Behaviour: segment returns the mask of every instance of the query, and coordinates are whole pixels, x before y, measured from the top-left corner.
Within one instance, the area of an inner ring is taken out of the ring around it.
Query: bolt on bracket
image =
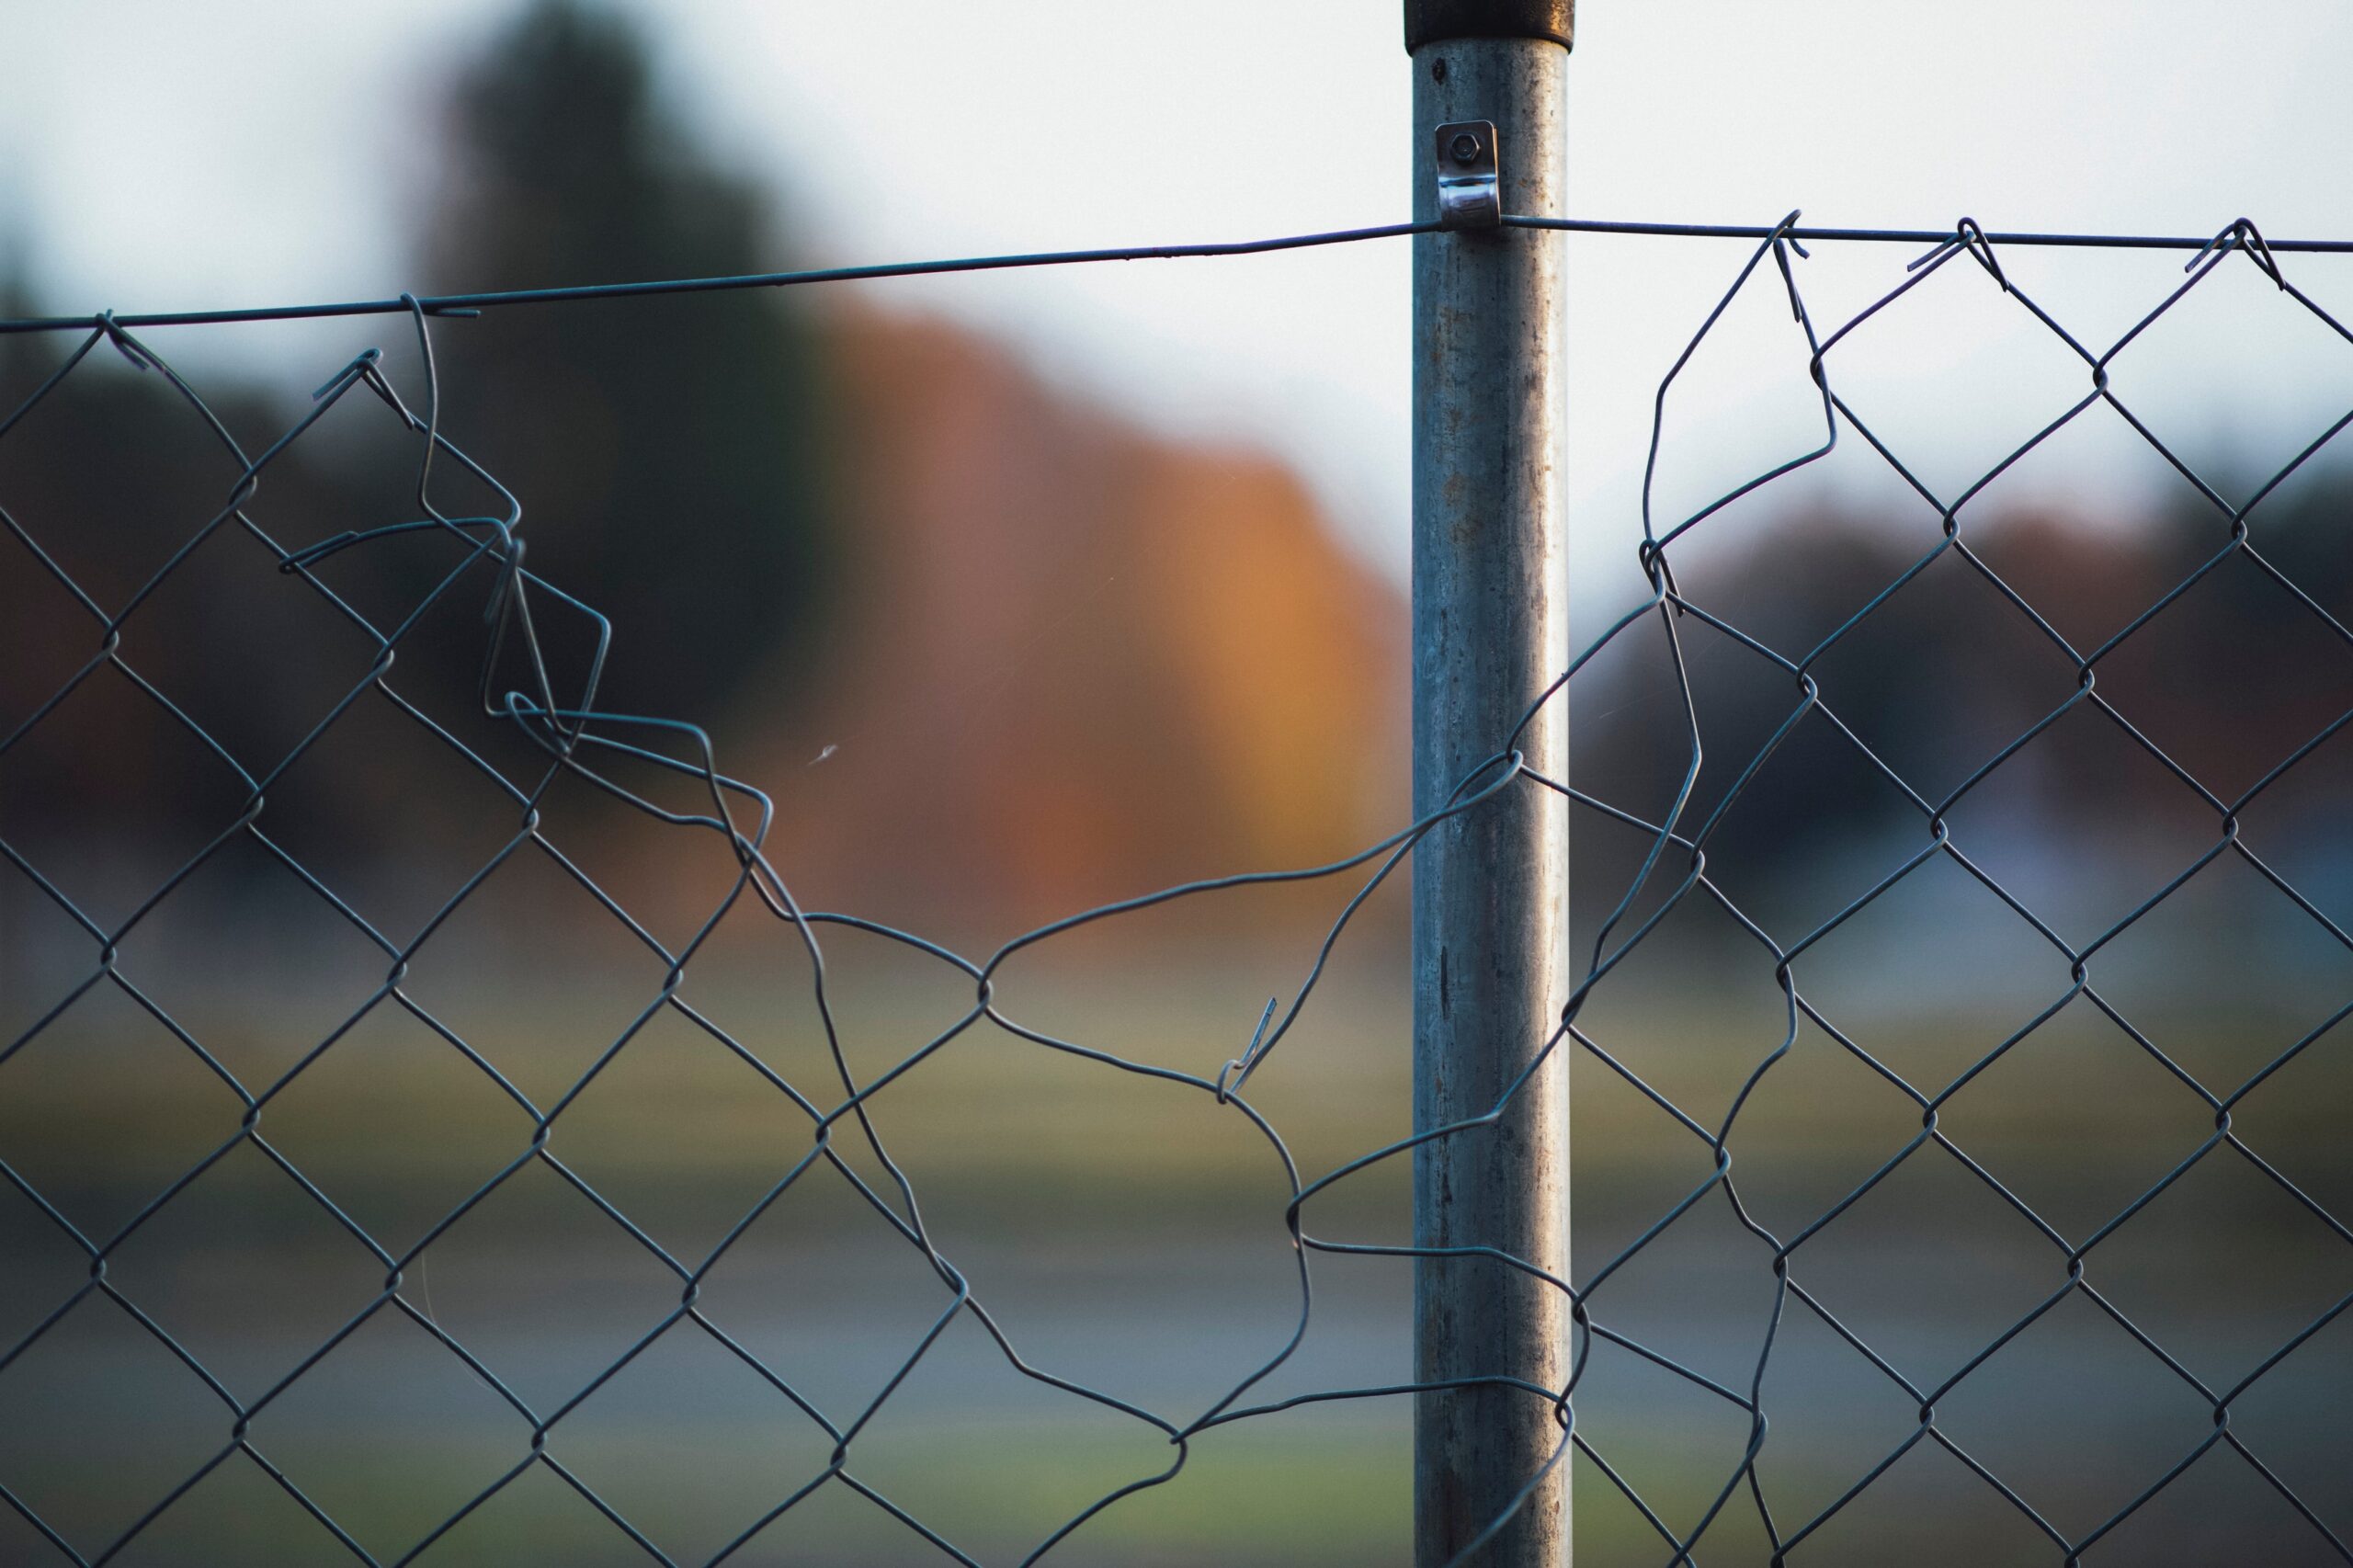
[[[1484,120],[1447,123],[1437,127],[1435,140],[1439,224],[1444,230],[1500,227],[1502,216],[1495,126]]]

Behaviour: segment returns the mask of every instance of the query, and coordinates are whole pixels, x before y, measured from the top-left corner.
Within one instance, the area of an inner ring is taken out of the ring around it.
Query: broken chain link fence
[[[128,1217],[103,1229],[78,1216],[0,1147],[0,1176],[86,1262],[86,1274],[0,1346],[0,1423],[30,1433],[74,1418],[71,1392],[12,1396],[10,1374],[85,1313],[115,1314],[161,1348],[217,1407],[217,1441],[203,1461],[146,1495],[110,1536],[71,1535],[48,1517],[36,1488],[0,1473],[0,1497],[58,1562],[137,1561],[142,1540],[222,1467],[250,1467],[315,1526],[321,1561],[450,1561],[436,1551],[467,1519],[534,1471],[557,1479],[609,1527],[610,1540],[645,1561],[687,1560],[566,1461],[567,1422],[629,1365],[668,1336],[700,1336],[830,1451],[767,1506],[692,1561],[749,1561],[790,1544],[796,1512],[827,1490],[852,1494],[903,1528],[909,1555],[977,1560],[860,1470],[861,1438],[944,1335],[968,1316],[993,1338],[1005,1364],[1057,1398],[1088,1405],[1158,1435],[1166,1460],[1107,1492],[1039,1539],[1020,1561],[1087,1551],[1087,1526],[1139,1494],[1178,1478],[1196,1446],[1316,1402],[1410,1400],[1418,1385],[1350,1386],[1271,1399],[1259,1391],[1313,1335],[1317,1253],[1410,1259],[1415,1248],[1322,1233],[1318,1197],[1433,1138],[1480,1139],[1492,1117],[1399,1139],[1326,1170],[1302,1169],[1247,1091],[1284,1069],[1281,1048],[1366,900],[1449,818],[1479,811],[1508,790],[1550,790],[1570,798],[1576,832],[1638,835],[1633,872],[1580,935],[1582,977],[1546,1052],[1628,1086],[1663,1131],[1686,1142],[1689,1187],[1589,1266],[1553,1284],[1574,1302],[1575,1370],[1565,1389],[1490,1379],[1552,1404],[1571,1453],[1590,1464],[1578,1506],[1590,1510],[1615,1494],[1645,1523],[1648,1543],[1623,1561],[1840,1560],[1823,1531],[1869,1511],[1915,1450],[1940,1449],[1959,1465],[1938,1473],[1994,1499],[2032,1536],[2040,1560],[2073,1564],[2204,1463],[2228,1460],[2259,1478],[2316,1561],[2353,1561],[2345,1530],[2232,1416],[2252,1392],[2306,1375],[2298,1356],[2353,1305],[2353,1293],[2245,1355],[2225,1378],[2200,1375],[2101,1288],[2103,1247],[2209,1161],[2235,1162],[2313,1221],[2325,1246],[2353,1256],[2353,1230],[2240,1133],[2234,1111],[2353,1013],[2353,997],[2247,1076],[2208,1083],[2100,989],[2101,958],[2219,860],[2253,871],[2326,941],[2353,953],[2353,936],[2270,862],[2242,818],[2353,719],[2346,709],[2250,783],[2224,790],[2171,755],[2099,684],[2102,670],[2216,573],[2255,573],[2278,587],[2282,613],[2353,649],[2328,590],[2294,579],[2267,554],[2261,508],[2353,415],[2349,413],[2234,504],[2144,425],[2109,381],[2115,359],[2222,267],[2253,266],[2327,333],[2347,329],[2290,280],[2271,246],[2244,221],[2196,251],[2181,285],[2100,348],[2078,340],[2003,271],[2006,246],[2054,236],[1990,236],[1964,219],[1883,297],[1831,331],[1816,326],[1800,287],[1806,243],[1889,241],[1885,233],[1506,221],[1518,227],[1722,236],[1757,242],[1723,300],[1660,386],[1644,487],[1643,602],[1609,625],[1542,699],[1564,703],[1597,658],[1643,661],[1655,673],[1654,710],[1682,741],[1659,798],[1612,798],[1529,771],[1507,735],[1434,816],[1350,858],[1189,883],[1071,915],[983,955],[850,913],[803,908],[773,851],[769,798],[723,769],[704,732],[684,718],[633,716],[600,709],[608,628],[596,611],[524,565],[521,505],[443,427],[429,323],[477,308],[682,288],[754,286],[1118,256],[1205,255],[1392,236],[1410,224],[1264,244],[1175,248],[280,311],[23,322],[10,329],[84,333],[62,366],[0,425],[0,443],[40,439],[39,413],[96,355],[117,352],[175,392],[232,476],[220,508],[128,597],[87,586],[0,493],[0,525],[11,537],[0,597],[54,584],[77,605],[84,635],[68,676],[43,702],[1,719],[0,775],[75,693],[117,683],[199,743],[239,801],[210,838],[122,915],[101,918],[45,845],[0,819],[0,858],[86,943],[87,971],[0,1046],[0,1097],[12,1064],[77,1008],[103,995],[129,1002],[234,1097],[215,1145]],[[890,1091],[985,1026],[1247,1122],[1281,1160],[1297,1313],[1279,1351],[1201,1409],[1152,1409],[1058,1372],[992,1316],[986,1287],[960,1267],[958,1238],[927,1223],[916,1182],[893,1156]],[[1062,1037],[1024,1021],[1000,971],[1017,956],[1074,931],[1216,891],[1321,879],[1353,889],[1288,1004],[1269,1005],[1245,1046],[1222,1068],[1193,1073]],[[435,936],[503,864],[540,857],[660,964],[665,978],[633,1019],[553,1096],[534,1096],[414,991]],[[422,1536],[389,1544],[349,1528],[268,1436],[271,1410],[372,1320],[404,1319],[491,1392],[519,1422],[510,1456]],[[436,1317],[424,1269],[431,1249],[526,1170],[557,1178],[675,1286],[675,1301],[593,1375],[558,1399],[527,1397]],[[272,1139],[272,1107],[379,1011],[404,1013],[529,1119],[502,1167],[406,1242],[379,1235]],[[2104,410],[2120,417],[2197,491],[2210,509],[2211,547],[2102,641],[2068,636],[1975,547],[1971,502],[2028,451]],[[565,1112],[652,1022],[680,1021],[756,1073],[806,1122],[806,1139],[713,1247],[683,1253],[564,1159]],[[304,889],[317,918],[356,935],[381,959],[381,983],[296,1061],[266,1077],[235,1070],[124,956],[126,938],[229,847],[256,848]],[[256,1153],[332,1224],[381,1283],[344,1323],[274,1375],[258,1381],[218,1373],[176,1333],[169,1277],[153,1287],[119,1278],[116,1256],[239,1151]],[[1948,269],[1977,274],[2082,363],[2087,387],[2027,443],[1957,494],[1933,490],[1840,394],[1841,345]],[[2062,933],[1978,857],[1954,815],[2062,722],[2104,724],[2158,766],[2211,818],[2211,841],[2165,883],[2088,938]],[[1979,1042],[1957,1073],[1900,1073],[1801,983],[1809,953],[1930,867],[1957,868],[1995,900],[2065,976],[2036,1015],[2005,1036]],[[2005,1072],[2065,1009],[2096,1008],[2169,1079],[2211,1130],[2089,1228],[2054,1222],[1946,1125],[1954,1098]],[[2211,1428],[2078,1528],[2036,1500],[2051,1478],[1982,1459],[1939,1419],[2012,1344],[2072,1298],[2095,1308],[2157,1373],[2211,1412]],[[269,795],[323,739],[363,707],[394,714],[412,744],[454,757],[504,798],[503,842],[414,930],[394,928],[273,835]],[[1839,689],[1817,673],[1861,629],[1904,614],[1903,589],[1930,571],[1966,570],[2073,672],[2057,704],[1932,790],[1883,757],[1841,713]],[[856,1403],[823,1404],[730,1326],[704,1289],[761,1218],[814,1173],[847,1182],[870,1217],[919,1261],[932,1282],[926,1324]],[[315,597],[368,641],[371,662],[289,751],[239,756],[168,696],[134,644],[142,609],[210,539],[235,540],[244,571]],[[1808,1280],[1808,1262],[1857,1207],[1921,1164],[1942,1162],[1981,1186],[2042,1251],[2036,1296],[1954,1364],[1928,1369]],[[1743,624],[1742,613],[1685,590],[1677,555],[1735,505],[1859,440],[1935,514],[1941,527],[1924,551],[1801,646]],[[1755,783],[1801,733],[1832,736],[1913,818],[1913,847],[1848,892],[1828,916],[1787,928],[1751,914],[1710,857]],[[1659,430],[1683,369],[1744,290],[1778,284],[1806,343],[1820,441],[1680,517],[1650,515],[1660,471]],[[1678,915],[1704,907],[1730,919],[1744,953],[1728,952],[1692,988],[1766,975],[1780,999],[1782,1033],[1722,1085],[1729,1110],[1698,1110],[1644,1074],[1587,1007]],[[266,449],[252,454],[137,331],[145,324],[399,312],[412,318],[422,357],[422,388],[404,394],[375,350],[335,371],[312,409]],[[1745,1200],[1733,1149],[1758,1087],[1815,1032],[1901,1098],[1900,1146],[1799,1224],[1769,1227]],[[1770,1281],[1758,1346],[1744,1378],[1726,1379],[1613,1315],[1614,1287],[1708,1205],[1723,1205],[1740,1226],[1739,1251],[1716,1264]],[[413,447],[414,518],[290,543],[267,526],[271,466],[346,401],[374,402]],[[1776,1490],[1775,1349],[1801,1319],[1831,1334],[1864,1374],[1903,1403],[1904,1429],[1802,1506]],[[585,868],[543,816],[562,781],[725,852],[733,867],[724,894],[684,940],[658,937]],[[749,908],[771,920],[823,1026],[830,1073],[789,1076],[686,994],[699,953],[722,920]],[[828,937],[851,931],[898,945],[969,988],[962,1017],[882,1071],[855,1072],[826,990]],[[1695,1505],[1660,1500],[1617,1439],[1640,1454],[1641,1433],[1587,1429],[1578,1391],[1597,1353],[1639,1362],[1731,1415],[1738,1433],[1682,1468],[1706,1474]],[[1706,637],[1778,671],[1787,696],[1757,716],[1763,739],[1722,756],[1705,746],[1689,664]],[[438,604],[481,605],[476,712],[435,715],[404,691],[397,663]],[[379,609],[347,582],[388,540],[433,536],[451,558],[423,592]],[[472,516],[445,509],[451,474],[505,497],[499,510]],[[112,1154],[99,1123],[57,1131],[102,1165]],[[529,762],[492,761],[493,731],[528,742]],[[694,803],[661,795],[650,778],[690,788]],[[2059,236],[2055,244],[2179,244]],[[691,1423],[664,1440],[693,1454]]]

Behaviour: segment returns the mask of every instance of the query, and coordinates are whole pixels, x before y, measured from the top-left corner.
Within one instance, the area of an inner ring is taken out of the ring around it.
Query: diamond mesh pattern
[[[2270,858],[2246,824],[2353,716],[2353,686],[2328,687],[2336,713],[2281,756],[2195,757],[2104,679],[2177,622],[2211,584],[2250,574],[2278,595],[2278,614],[2352,650],[2353,631],[2266,552],[2263,505],[2353,414],[2308,444],[2241,504],[2201,478],[2132,408],[2111,369],[2224,267],[2256,267],[2320,332],[2346,330],[2296,287],[2250,224],[2234,224],[2190,264],[2186,279],[2104,351],[2081,342],[2006,276],[1993,244],[1967,220],[1889,294],[1823,332],[1801,290],[1794,220],[1770,231],[1693,341],[1695,352],[1733,301],[1777,279],[1808,347],[1820,437],[1809,450],[1691,513],[1650,515],[1661,472],[1654,426],[1641,565],[1651,592],[1563,672],[1546,701],[1563,701],[1603,651],[1654,663],[1659,710],[1688,748],[1666,799],[1607,799],[1537,773],[1501,738],[1444,811],[1341,862],[1172,887],[1037,928],[983,957],[850,914],[803,909],[768,853],[768,798],[722,770],[702,731],[682,721],[604,712],[597,706],[607,627],[591,608],[526,568],[514,501],[499,516],[452,517],[435,472],[498,483],[439,428],[426,308],[411,301],[429,381],[421,403],[404,401],[371,351],[337,371],[296,426],[259,454],[247,454],[192,388],[130,330],[102,320],[0,434],[37,439],[34,415],[96,353],[117,351],[175,388],[187,419],[219,447],[225,501],[162,562],[112,597],[1,508],[24,596],[63,594],[82,629],[53,694],[0,738],[0,775],[77,704],[108,703],[94,720],[156,726],[181,753],[173,778],[220,797],[211,835],[174,849],[160,879],[103,900],[0,821],[0,855],[86,953],[76,977],[0,1046],[0,1097],[14,1067],[100,1008],[180,1065],[167,1091],[211,1129],[190,1149],[142,1150],[167,1178],[132,1212],[95,1221],[42,1174],[51,1143],[89,1162],[131,1157],[78,1126],[29,1151],[0,1146],[0,1174],[83,1264],[80,1281],[0,1349],[0,1417],[24,1430],[63,1420],[78,1394],[70,1383],[27,1381],[44,1343],[128,1328],[159,1381],[182,1381],[204,1437],[176,1473],[110,1534],[76,1534],[52,1521],[5,1474],[0,1497],[66,1562],[97,1563],[126,1551],[226,1466],[263,1479],[307,1515],[322,1542],[367,1563],[426,1555],[507,1489],[553,1479],[592,1509],[600,1535],[657,1562],[722,1560],[790,1539],[796,1509],[849,1494],[902,1531],[907,1549],[976,1560],[860,1471],[861,1440],[902,1386],[962,1318],[993,1339],[1003,1361],[1052,1401],[1076,1402],[1158,1436],[1166,1462],[1108,1492],[1037,1541],[1023,1561],[1043,1556],[1135,1493],[1171,1480],[1222,1428],[1309,1403],[1410,1395],[1415,1385],[1331,1389],[1300,1397],[1253,1394],[1313,1332],[1311,1256],[1318,1252],[1411,1257],[1415,1250],[1314,1233],[1315,1199],[1431,1138],[1481,1139],[1490,1118],[1427,1131],[1305,1176],[1245,1089],[1279,1049],[1354,915],[1426,835],[1512,790],[1568,795],[1582,830],[1642,837],[1639,866],[1589,936],[1589,960],[1548,1051],[1623,1085],[1665,1137],[1682,1142],[1688,1183],[1623,1244],[1569,1280],[1575,1376],[1564,1390],[1502,1380],[1556,1408],[1568,1455],[1591,1465],[1581,1496],[1612,1490],[1643,1519],[1666,1563],[1740,1556],[1837,1561],[1836,1523],[1893,1495],[1909,1455],[1938,1450],[1958,1463],[1939,1473],[1998,1505],[2054,1562],[2074,1563],[2189,1478],[2229,1462],[2261,1482],[2318,1559],[2353,1561],[2343,1528],[2305,1498],[2232,1418],[2254,1392],[2300,1377],[2300,1355],[2353,1304],[2343,1294],[2218,1370],[2166,1346],[2160,1309],[2135,1314],[2103,1276],[2137,1221],[2195,1173],[2223,1167],[2264,1187],[2307,1220],[2316,1254],[2353,1248],[2353,1231],[2268,1157],[2240,1125],[2244,1102],[2307,1053],[2321,1048],[2353,1000],[2319,1016],[2252,1070],[2220,1073],[2159,1043],[2108,980],[2109,960],[2228,870],[2257,879],[2329,952],[2353,953],[2353,938]],[[1204,1410],[1155,1411],[1027,1358],[936,1232],[892,1153],[877,1098],[973,1029],[994,1028],[1248,1123],[1290,1172],[1284,1215],[1297,1255],[1297,1326],[1280,1350]],[[1313,970],[1220,1071],[1181,1073],[1025,1024],[997,994],[1001,967],[1017,955],[1084,926],[1228,887],[1361,876]],[[2041,444],[2076,422],[2113,416],[2201,495],[2213,517],[2210,551],[2095,641],[2069,633],[1993,564],[1972,532],[1972,501]],[[1840,392],[1841,347],[1871,334],[1883,311],[1949,268],[2029,314],[2082,366],[2086,390],[2020,447],[1955,492],[1932,489]],[[338,1350],[396,1324],[425,1335],[462,1381],[513,1414],[514,1440],[488,1480],[388,1551],[300,1479],[266,1435],[272,1409],[320,1382]],[[778,1452],[814,1445],[807,1469],[713,1551],[658,1540],[566,1460],[577,1413],[640,1360],[689,1342],[773,1397]],[[519,1181],[554,1182],[658,1284],[664,1304],[621,1334],[586,1374],[552,1394],[506,1375],[436,1316],[426,1254]],[[638,956],[646,990],[635,1011],[553,1089],[529,1092],[420,983],[438,935],[500,875],[526,867],[595,904],[624,950]],[[1940,520],[1938,537],[1802,647],[1685,591],[1677,555],[1735,505],[1848,444],[1865,444]],[[165,1210],[203,1201],[217,1166],[305,1209],[360,1282],[356,1305],[267,1378],[223,1375],[177,1324],[171,1292],[133,1296],[109,1268]],[[735,1248],[768,1212],[807,1185],[845,1183],[870,1225],[890,1233],[924,1282],[904,1352],[856,1400],[821,1402],[705,1300]],[[212,863],[257,855],[374,977],[304,1051],[284,1062],[250,1060],[176,1011],[165,982],[131,957],[142,926]],[[740,1061],[743,1096],[762,1096],[799,1131],[717,1233],[686,1248],[678,1227],[632,1214],[620,1186],[566,1161],[566,1114],[663,1029],[682,1030]],[[1953,1414],[2049,1319],[2088,1311],[2113,1330],[2113,1344],[2211,1416],[2203,1434],[2133,1480],[2099,1518],[2071,1524],[2037,1503],[2049,1477],[1963,1439]],[[1995,871],[1966,809],[2037,760],[2062,725],[2092,725],[2165,778],[2202,838],[2131,905],[2075,929]],[[1836,1000],[1809,991],[1810,960],[1932,880],[1957,880],[2005,919],[2053,977],[2027,1017],[1956,1064],[1900,1063]],[[246,574],[277,574],[319,605],[355,654],[280,751],[259,764],[170,697],[139,642],[141,607],[224,551]],[[485,829],[478,860],[419,920],[394,920],[279,836],[269,796],[328,736],[368,724],[455,769]],[[1965,576],[2061,675],[2028,723],[1984,742],[1960,735],[1934,767],[1890,756],[1868,739],[1834,675],[1842,653],[1911,610],[1915,585]],[[1813,1267],[1869,1205],[1904,1201],[1918,1176],[1958,1175],[1985,1199],[1972,1224],[1999,1225],[2023,1247],[2030,1290],[1955,1361],[1925,1371],[1847,1304],[1852,1273]],[[2132,1148],[2063,1202],[2007,1180],[1968,1123],[1973,1088],[2018,1072],[2063,1030],[2088,1031],[2121,1072],[2158,1074],[2193,1133],[2179,1147]],[[1847,888],[1832,913],[1797,922],[1750,913],[1709,852],[1760,780],[1815,769],[1825,747],[1900,805],[1912,848]],[[1672,921],[1705,917],[1737,934],[1702,988],[1770,983],[1784,1024],[1712,1110],[1645,1072],[1590,1018]],[[433,1178],[381,1201],[335,1196],[307,1167],[324,1156],[281,1141],[273,1114],[337,1064],[390,1034],[499,1108],[453,1129],[412,1129]],[[291,546],[256,520],[274,461],[350,399],[392,419],[418,462],[414,520]],[[1802,1052],[1848,1063],[1871,1093],[1780,1114],[1885,1118],[1888,1152],[1792,1210],[1745,1200],[1734,1149]],[[1777,1348],[1805,1324],[1906,1414],[1823,1496],[1794,1506],[1771,1471]],[[681,856],[717,849],[731,869],[723,895],[684,934],[658,937],[551,826],[549,801],[579,788],[665,824]],[[769,917],[824,1027],[827,1070],[798,1079],[780,1071],[688,994],[696,960],[722,920]],[[826,938],[848,930],[900,945],[970,989],[963,1017],[888,1067],[856,1073],[826,989]],[[1732,1416],[1738,1436],[1690,1462],[1708,1477],[1691,1506],[1654,1494],[1618,1443],[1575,1418],[1578,1391],[1598,1356],[1640,1365]],[[1745,1377],[1725,1378],[1664,1346],[1622,1282],[1691,1234],[1707,1213],[1733,1220],[1704,1243],[1717,1263],[1765,1285],[1766,1321]],[[1690,666],[1699,642],[1727,643],[1785,682],[1786,696],[1729,756],[1703,747]],[[480,605],[478,711],[460,721],[404,693],[400,662]],[[433,535],[449,562],[418,594],[360,593],[381,540]],[[1658,392],[1662,424],[1690,351]],[[684,783],[692,803],[660,795],[649,779]]]

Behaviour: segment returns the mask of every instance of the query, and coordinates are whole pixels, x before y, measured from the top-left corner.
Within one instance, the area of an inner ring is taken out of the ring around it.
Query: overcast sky
[[[1766,222],[1798,206],[1816,223],[1941,227],[1966,211],[1990,227],[2212,232],[2244,212],[2274,235],[2351,235],[2353,6],[2341,1],[1981,0],[1965,6],[1850,0],[1583,0],[1569,117],[1571,210],[1584,216]],[[733,161],[773,181],[790,211],[799,260],[853,262],[983,251],[1245,237],[1402,219],[1416,172],[1396,0],[1194,0],[1147,8],[1087,0],[638,0],[682,103]],[[0,62],[0,203],[49,304],[142,310],[397,293],[428,160],[429,108],[451,62],[512,13],[505,0],[6,0]],[[1390,565],[1404,557],[1407,244],[1387,242],[1250,260],[1144,264],[861,285],[876,300],[984,325],[1053,376],[1171,428],[1246,437],[1297,460],[1360,547]],[[1736,244],[1572,237],[1570,494],[1581,568],[1625,585],[1649,401],[1660,373],[1745,256]],[[2084,375],[1974,268],[1956,267],[1838,365],[1933,482],[1958,483],[2080,392]],[[2353,402],[2353,348],[2289,317],[2279,293],[2236,266],[2181,324],[2119,362],[2138,411],[2193,448],[2284,456]],[[1693,369],[1669,449],[1683,501],[1806,439],[1804,360],[1781,304],[1760,292]],[[2032,254],[2006,265],[2087,340],[2112,336],[2178,279],[2181,257]],[[384,334],[381,322],[174,333],[166,350],[282,366],[291,383]],[[2094,432],[2017,480],[2114,511],[2154,469]],[[1825,246],[1801,272],[1825,322],[1901,278],[1909,252]],[[2353,258],[2295,257],[2290,276],[2353,317]]]

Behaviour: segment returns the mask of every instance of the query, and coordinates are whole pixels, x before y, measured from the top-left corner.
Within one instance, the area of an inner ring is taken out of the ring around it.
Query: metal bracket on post
[[[1450,230],[1500,227],[1502,215],[1496,129],[1491,121],[1453,122],[1438,126],[1435,139],[1437,187],[1440,227]]]

